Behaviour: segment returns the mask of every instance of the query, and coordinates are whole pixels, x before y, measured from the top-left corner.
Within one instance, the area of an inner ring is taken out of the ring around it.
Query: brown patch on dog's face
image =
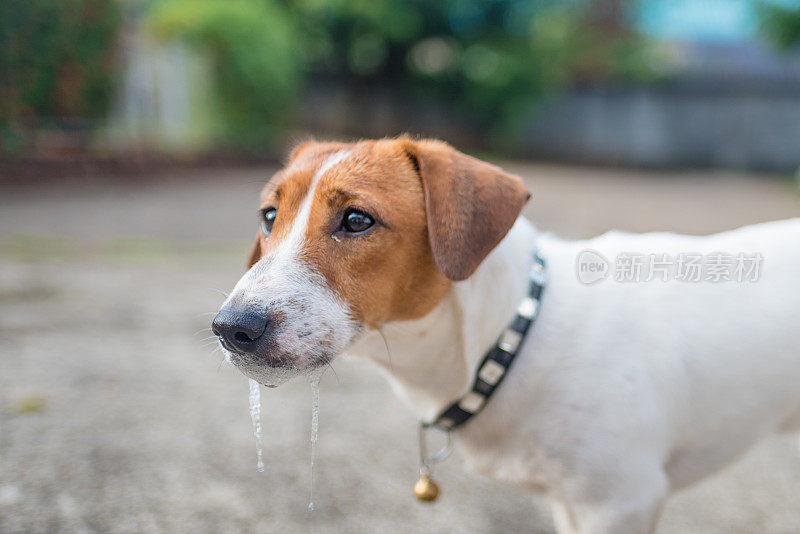
[[[422,317],[434,308],[448,290],[450,282],[438,268],[429,245],[423,187],[412,163],[397,141],[364,142],[354,146],[346,163],[338,166],[329,179],[320,182],[316,192],[308,227],[309,240],[306,248],[309,260],[323,273],[330,285],[351,307],[353,312],[361,322],[374,328],[388,321]],[[370,215],[376,221],[371,228],[359,235],[351,235],[341,229],[341,222],[348,209],[356,209]]]
[[[467,278],[512,225],[528,195],[518,178],[508,175],[497,168],[464,155],[441,142],[417,141],[402,138],[349,144],[305,143],[294,150],[286,168],[274,176],[264,189],[261,209],[276,208],[277,214],[270,236],[257,238],[248,263],[253,264],[276,249],[302,217],[302,205],[311,188],[315,186],[299,255],[310,269],[321,274],[329,287],[349,306],[349,313],[360,323],[376,329],[388,321],[420,318],[430,312],[448,291],[451,281]],[[346,213],[353,209],[368,214],[374,221],[373,227],[358,234],[349,233],[341,226]],[[314,178],[329,157],[341,151],[348,151],[342,160],[321,175],[315,185]]]
[[[437,266],[429,245],[422,183],[412,163],[398,142],[388,140],[350,145],[308,144],[296,149],[286,169],[278,173],[265,188],[261,209],[277,207],[277,216],[269,237],[258,236],[250,258],[251,265],[275,248],[287,235],[310,188],[314,175],[332,153],[344,149],[349,151],[347,157],[322,176],[314,192],[302,252],[303,259],[311,268],[324,276],[328,284],[350,307],[350,311],[359,322],[374,328],[388,321],[423,317],[439,302],[449,287],[450,282]],[[375,222],[366,232],[354,235],[342,230],[342,221],[348,209],[356,209],[370,215]]]

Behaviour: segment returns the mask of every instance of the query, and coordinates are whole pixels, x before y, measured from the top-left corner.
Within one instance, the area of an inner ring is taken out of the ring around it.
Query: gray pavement
[[[396,399],[378,371],[365,362],[340,360],[323,379],[315,502],[318,511],[307,513],[311,391],[302,379],[263,393],[265,473],[255,472],[255,450],[247,407],[247,380],[215,353],[207,326],[223,295],[240,275],[255,221],[256,194],[272,170],[267,169],[184,171],[139,185],[69,180],[36,189],[0,191],[0,532],[181,532],[204,533],[233,532],[552,532],[549,512],[542,501],[463,471],[456,456],[436,472],[444,494],[434,506],[415,503],[410,491],[416,475],[416,425],[411,413]],[[524,176],[535,196],[525,212],[542,228],[573,237],[594,235],[610,228],[706,233],[758,221],[800,216],[800,196],[786,181],[728,173],[650,173],[507,163],[509,168]],[[672,498],[664,513],[658,533],[800,533],[800,460],[796,436],[774,436],[730,469]]]

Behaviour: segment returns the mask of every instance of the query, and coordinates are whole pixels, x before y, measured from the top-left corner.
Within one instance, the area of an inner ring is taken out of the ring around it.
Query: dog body
[[[271,231],[257,238],[249,270],[228,298],[214,326],[234,364],[257,379],[265,367],[282,367],[289,358],[294,373],[324,365],[340,352],[371,359],[385,370],[393,386],[423,420],[432,420],[442,409],[469,390],[478,363],[513,317],[526,292],[533,253],[538,249],[547,262],[547,283],[538,316],[505,380],[479,414],[453,432],[469,467],[480,473],[548,496],[559,533],[638,533],[652,530],[666,495],[726,465],[769,432],[800,427],[800,346],[798,342],[800,219],[757,225],[707,237],[612,232],[588,241],[564,241],[540,233],[518,213],[527,197],[511,176],[440,144],[399,139],[346,145],[313,145],[293,154],[288,167],[266,188],[262,208],[280,203]],[[742,253],[763,255],[759,280],[751,282],[603,281],[586,286],[576,274],[576,259],[587,248],[609,259],[621,254]],[[368,230],[353,232],[351,199],[336,206],[337,197],[358,198],[358,213],[376,213]],[[268,311],[264,326],[250,316]],[[287,186],[298,186],[293,201]],[[390,180],[390,190],[375,189]]]
[[[800,219],[759,225],[707,237],[654,234],[635,235],[613,232],[588,241],[565,241],[538,233],[522,218],[469,280],[455,285],[450,295],[427,318],[382,328],[392,352],[393,366],[379,358],[396,388],[424,420],[432,420],[440,410],[469,389],[472,376],[486,350],[512,318],[527,290],[526,277],[535,245],[547,262],[548,283],[538,318],[504,382],[477,417],[455,433],[468,465],[478,473],[543,493],[552,500],[559,532],[649,532],[666,495],[723,467],[768,433],[800,427],[800,349],[797,314],[800,309],[800,292],[792,289],[800,260]],[[762,279],[747,284],[661,282],[580,284],[575,271],[576,257],[588,248],[611,258],[622,252],[662,253],[738,251],[764,254]],[[382,339],[367,338],[350,350],[367,357],[383,354]]]

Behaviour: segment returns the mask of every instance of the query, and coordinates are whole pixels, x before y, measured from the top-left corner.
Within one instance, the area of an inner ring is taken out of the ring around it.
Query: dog
[[[287,165],[268,182],[261,195],[260,228],[249,257],[249,267],[221,308],[212,325],[230,361],[248,375],[267,385],[323,367],[343,353],[370,359],[385,370],[394,388],[423,421],[430,421],[470,389],[477,367],[509,323],[529,288],[529,270],[537,253],[545,260],[547,281],[534,325],[524,338],[513,366],[480,412],[451,432],[470,469],[545,496],[551,503],[558,533],[609,534],[652,532],[666,496],[728,465],[767,433],[800,429],[800,219],[760,224],[706,237],[611,232],[587,241],[566,241],[539,232],[519,213],[530,196],[520,178],[460,152],[442,141],[402,137],[352,143],[304,142],[291,151]],[[761,259],[758,279],[681,281],[658,279],[637,283],[609,277],[583,282],[579,259],[589,254],[610,272],[610,259],[631,257],[632,252],[661,259],[687,253],[711,256],[723,252]],[[384,356],[391,346],[392,364]]]

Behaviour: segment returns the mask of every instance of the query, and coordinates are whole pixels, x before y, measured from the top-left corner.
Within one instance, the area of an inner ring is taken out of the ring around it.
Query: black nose
[[[252,352],[258,340],[266,331],[270,316],[264,313],[259,313],[243,309],[223,308],[216,316],[212,323],[212,330],[220,339],[225,348],[234,352],[243,353]]]

